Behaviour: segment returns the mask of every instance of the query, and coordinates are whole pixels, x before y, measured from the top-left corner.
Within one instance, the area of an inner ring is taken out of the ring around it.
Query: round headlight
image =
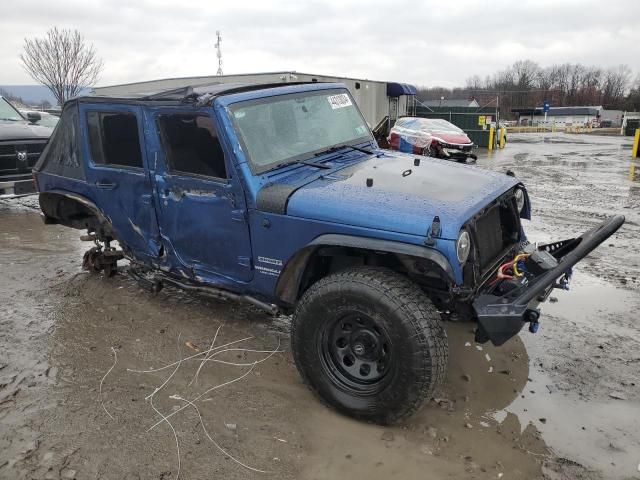
[[[516,188],[514,192],[514,193],[516,200],[518,212],[520,212],[523,210],[525,203],[525,198],[524,191],[520,188]]]
[[[468,232],[463,229],[460,233],[456,243],[456,251],[457,257],[460,263],[464,263],[467,259],[469,255],[471,248],[471,244],[470,237]]]

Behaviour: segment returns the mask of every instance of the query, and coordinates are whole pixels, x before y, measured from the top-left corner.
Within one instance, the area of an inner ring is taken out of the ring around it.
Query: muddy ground
[[[533,200],[533,220],[527,229],[534,242],[566,237],[584,231],[607,215],[622,212],[628,217],[624,228],[577,268],[572,291],[552,294],[559,301],[546,304],[540,333],[523,333],[500,348],[474,345],[471,324],[447,323],[451,352],[447,382],[421,411],[401,425],[386,429],[349,420],[322,406],[300,381],[289,352],[286,318],[273,321],[257,310],[229,302],[215,302],[167,288],[155,296],[142,290],[124,274],[108,279],[80,271],[81,255],[86,248],[74,230],[42,224],[32,198],[0,202],[0,479],[157,479],[182,478],[283,478],[287,479],[380,478],[574,479],[640,478],[640,252],[640,182],[629,180],[630,141],[614,137],[526,134],[509,136],[507,149],[480,156],[479,167],[513,171],[526,182]],[[217,332],[216,346],[252,337],[227,347],[260,351],[228,350],[202,365],[202,356],[178,362],[209,347]],[[154,408],[171,418],[151,429],[161,418]],[[194,407],[184,401],[203,394]],[[165,369],[141,374],[130,370],[151,370],[170,365]]]

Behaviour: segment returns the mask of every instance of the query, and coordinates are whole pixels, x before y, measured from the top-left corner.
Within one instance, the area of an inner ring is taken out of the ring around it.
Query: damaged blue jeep
[[[295,362],[306,383],[324,402],[353,417],[388,424],[414,412],[445,375],[448,353],[447,338],[441,322],[445,312],[476,323],[476,341],[501,345],[527,325],[532,332],[539,326],[540,306],[554,288],[565,288],[573,266],[623,225],[624,218],[616,215],[578,237],[539,246],[527,243],[520,219],[530,217],[530,202],[525,188],[515,177],[427,157],[380,150],[348,90],[341,84],[315,83],[288,85],[215,85],[126,98],[86,96],[65,103],[61,120],[33,171],[45,221],[87,231],[83,238],[96,244],[84,256],[84,268],[113,275],[121,258],[130,261],[128,271],[152,292],[169,285],[211,296],[247,302],[272,314],[293,314],[291,342]]]

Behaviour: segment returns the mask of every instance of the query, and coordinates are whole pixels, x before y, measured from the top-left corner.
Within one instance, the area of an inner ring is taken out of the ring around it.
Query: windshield
[[[316,153],[324,151],[336,145],[354,144],[372,140],[368,126],[347,91],[343,89],[334,89],[264,98],[230,105],[231,115],[245,153],[254,173],[261,173],[283,165],[310,158]]]
[[[59,120],[59,117],[49,114],[42,112],[41,113],[41,120],[38,121],[37,124],[43,126],[50,127],[52,128],[56,126]]]
[[[24,120],[17,110],[12,107],[4,98],[0,97],[0,121],[20,121]]]

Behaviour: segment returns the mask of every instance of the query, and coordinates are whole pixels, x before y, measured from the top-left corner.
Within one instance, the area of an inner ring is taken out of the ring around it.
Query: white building
[[[571,107],[551,107],[546,116],[546,122],[544,112],[542,107],[530,108],[517,108],[511,110],[518,115],[518,125],[525,126],[555,127],[559,128],[580,126],[605,127],[621,127],[623,123],[623,111],[619,110],[606,110],[601,106],[575,106]]]
[[[599,122],[601,127],[613,127],[617,128],[622,126],[624,113],[622,110],[609,110],[602,109],[600,112],[600,117]]]
[[[551,107],[545,118],[545,114],[542,107],[532,108],[512,109],[512,112],[517,114],[518,118],[518,124],[522,126],[545,126],[550,127],[555,126],[560,128],[591,125],[597,126],[599,116],[599,112],[602,107]]]

